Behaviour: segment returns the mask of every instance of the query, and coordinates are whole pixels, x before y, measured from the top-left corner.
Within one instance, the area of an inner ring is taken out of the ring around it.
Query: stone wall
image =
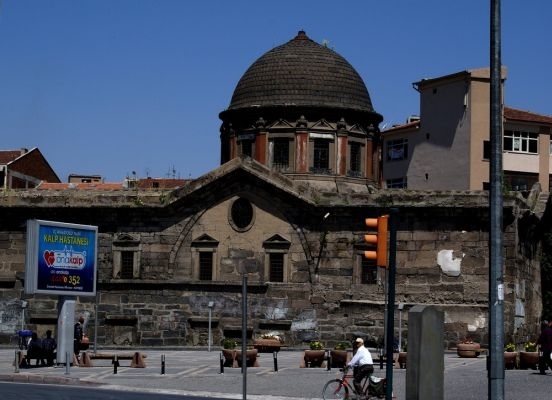
[[[400,191],[369,195],[324,196],[317,192],[316,200],[275,190],[273,182],[269,185],[240,184],[240,191],[230,184],[207,189],[200,197],[189,193],[163,194],[163,203],[156,192],[139,193],[140,202],[136,202],[136,193],[98,194],[94,197],[71,199],[68,194],[4,199],[0,209],[0,246],[1,303],[0,340],[12,343],[20,322],[19,298],[30,301],[24,325],[42,335],[45,331],[56,327],[57,299],[51,296],[25,295],[22,290],[25,258],[25,220],[33,218],[97,225],[99,229],[98,269],[98,297],[78,299],[77,312],[90,312],[89,335],[101,345],[180,346],[205,346],[208,339],[208,302],[214,301],[212,324],[214,345],[227,336],[241,338],[242,272],[248,268],[248,337],[253,338],[269,331],[283,336],[288,346],[304,346],[309,340],[320,338],[329,344],[362,335],[376,342],[383,337],[385,302],[385,268],[378,271],[380,280],[375,284],[361,284],[359,280],[365,218],[383,214],[392,205],[399,208],[396,257],[396,302],[404,303],[402,332],[405,339],[408,331],[408,308],[418,304],[434,305],[445,313],[445,345],[451,345],[468,336],[487,344],[488,314],[488,210],[485,193],[425,193]],[[536,244],[526,245],[528,239],[518,225],[535,226],[539,222],[523,212],[525,205],[521,199],[512,198],[504,203],[505,328],[506,338],[534,337],[541,309],[540,276]],[[140,244],[140,276],[134,279],[113,278],[113,243],[122,232],[138,239]],[[274,235],[288,242],[284,282],[268,282],[266,244]],[[216,240],[216,268],[213,281],[198,280],[194,242],[206,237]],[[229,222],[229,210],[233,200],[245,196],[255,207],[255,219],[250,229],[238,233]],[[328,212],[330,216],[323,223],[321,217]]]

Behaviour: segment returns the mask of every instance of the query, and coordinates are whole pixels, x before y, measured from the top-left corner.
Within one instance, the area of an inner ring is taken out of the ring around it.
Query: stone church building
[[[488,338],[489,204],[487,191],[439,192],[379,189],[381,178],[381,136],[378,127],[383,117],[374,110],[366,85],[351,65],[336,52],[311,40],[302,31],[290,41],[265,53],[250,66],[237,84],[228,108],[220,113],[221,163],[220,167],[175,189],[136,187],[109,190],[49,189],[5,190],[0,199],[0,342],[11,343],[22,325],[41,334],[56,327],[58,299],[54,296],[24,294],[26,221],[36,219],[98,226],[97,297],[77,297],[77,312],[89,315],[88,335],[100,345],[169,346],[206,346],[210,302],[214,345],[225,337],[241,338],[242,280],[247,273],[248,310],[246,335],[252,340],[266,332],[280,334],[288,347],[300,347],[310,340],[320,339],[328,345],[360,335],[376,341],[383,337],[386,302],[386,271],[364,257],[365,218],[388,214],[390,207],[398,208],[396,302],[403,304],[402,332],[405,339],[408,331],[407,311],[418,304],[434,305],[445,312],[445,345],[449,346],[468,336],[487,344]],[[527,199],[515,194],[504,196],[504,228],[505,326],[506,340],[522,341],[536,334],[541,311],[539,248],[534,236],[543,210],[534,192]],[[29,303],[23,313],[21,300]]]

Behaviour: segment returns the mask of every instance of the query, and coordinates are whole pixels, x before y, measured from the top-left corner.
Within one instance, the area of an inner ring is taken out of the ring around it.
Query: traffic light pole
[[[387,310],[386,337],[386,378],[387,382],[386,393],[386,399],[391,400],[393,391],[393,356],[394,334],[394,320],[395,298],[395,286],[396,264],[396,238],[397,228],[398,208],[390,208],[389,225],[389,229],[390,237],[389,242],[388,287]]]

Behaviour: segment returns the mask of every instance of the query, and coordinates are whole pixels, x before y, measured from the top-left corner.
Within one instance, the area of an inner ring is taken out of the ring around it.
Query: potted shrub
[[[324,349],[324,343],[319,340],[314,340],[309,343],[310,350],[306,350],[303,354],[303,361],[300,367],[323,367],[326,356],[325,354],[326,352]]]
[[[349,342],[339,341],[330,352],[331,362],[331,367],[336,368],[344,368],[349,360],[349,354],[348,350],[350,346]]]
[[[235,339],[231,338],[224,338],[222,342],[223,348],[226,349],[235,349],[237,346],[237,342]]]
[[[324,348],[324,343],[318,340],[314,340],[309,343],[309,346],[310,350],[323,350]]]
[[[539,353],[537,350],[537,343],[529,341],[524,344],[524,351],[519,352],[520,362],[520,369],[526,369],[528,368],[533,369],[537,369],[539,361]]]
[[[222,345],[223,349],[222,352],[224,359],[224,367],[233,367],[235,362],[236,354],[237,341],[232,338],[224,338],[222,341]]]
[[[479,343],[475,342],[472,338],[467,338],[457,343],[457,353],[459,357],[475,358],[479,356],[481,352],[481,348]]]
[[[536,352],[537,350],[537,344],[534,342],[528,342],[524,344],[524,348],[525,352]]]
[[[513,369],[516,367],[517,361],[517,355],[516,348],[515,344],[511,343],[509,343],[505,345],[504,359],[504,364],[506,369]]]

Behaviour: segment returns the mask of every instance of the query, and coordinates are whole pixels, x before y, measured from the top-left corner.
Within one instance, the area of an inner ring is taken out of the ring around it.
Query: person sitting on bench
[[[37,333],[33,331],[31,339],[28,345],[27,353],[26,358],[27,362],[27,366],[31,367],[31,360],[36,359],[36,366],[40,365],[45,366],[46,364],[44,358],[42,343],[42,340],[39,339]]]

